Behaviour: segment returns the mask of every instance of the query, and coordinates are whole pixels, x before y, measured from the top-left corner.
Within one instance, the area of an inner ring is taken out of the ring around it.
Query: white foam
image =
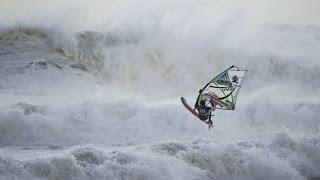
[[[1,146],[0,169],[1,179],[32,179],[36,178],[69,179],[99,179],[103,178],[118,179],[308,179],[319,177],[320,161],[318,157],[319,151],[319,64],[318,60],[320,43],[317,37],[318,29],[313,27],[271,27],[267,25],[250,29],[242,26],[242,34],[235,34],[234,30],[224,31],[235,28],[228,20],[226,26],[217,22],[208,27],[199,20],[208,16],[197,11],[192,20],[187,19],[180,28],[178,22],[167,22],[165,16],[159,16],[162,23],[152,26],[149,19],[141,19],[141,29],[137,25],[124,28],[120,25],[114,25],[110,30],[83,32],[65,32],[62,27],[50,28],[32,26],[14,26],[1,30],[0,43],[0,98],[0,140]],[[231,64],[239,65],[250,70],[239,97],[238,110],[233,112],[216,111],[214,119],[214,130],[209,132],[206,126],[184,109],[179,100],[180,96],[184,96],[192,103],[198,90],[206,81]],[[124,15],[122,23],[126,24],[131,13]],[[199,27],[191,24],[195,22],[200,22]],[[217,31],[208,32],[209,28]]]

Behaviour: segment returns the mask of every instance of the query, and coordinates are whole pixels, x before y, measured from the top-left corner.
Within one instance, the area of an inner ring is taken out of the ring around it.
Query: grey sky
[[[320,25],[320,0],[243,0],[246,5],[246,10],[250,20],[262,23],[267,22],[271,22],[288,24],[292,24],[309,25],[309,24]]]
[[[320,0],[222,0],[218,0],[216,1],[225,3],[225,6],[233,6],[240,9],[243,14],[247,15],[247,19],[251,22],[261,24],[271,22],[285,24],[292,24],[307,25],[311,24],[316,25],[320,25]],[[123,4],[134,1],[114,0],[71,0],[67,1],[61,0],[50,1],[48,0],[44,1],[38,0],[1,0],[0,13],[0,21],[13,21],[31,14],[30,18],[42,16],[51,16],[55,14],[59,15],[60,11],[65,10],[70,11],[77,11],[82,12],[79,14],[85,14],[89,4],[95,4],[91,10],[94,9],[103,7],[110,8],[119,4]],[[142,5],[146,3],[150,4],[154,3],[156,7],[156,1],[151,1],[137,0],[136,3]],[[182,8],[186,1],[177,0],[176,4],[180,3]],[[96,18],[99,18],[98,14]]]

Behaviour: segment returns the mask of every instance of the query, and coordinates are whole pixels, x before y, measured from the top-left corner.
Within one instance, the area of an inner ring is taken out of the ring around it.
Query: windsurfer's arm
[[[199,94],[195,103],[194,108],[196,109],[198,106],[198,102],[200,98],[200,96],[203,91],[203,89],[200,89],[199,92]]]
[[[198,105],[198,99],[200,98],[198,98],[195,103],[194,108],[195,109],[197,109]]]
[[[200,95],[202,91],[202,89],[200,89],[199,92],[199,94],[195,103],[194,108],[195,109],[197,109],[198,105],[198,100],[199,102]]]

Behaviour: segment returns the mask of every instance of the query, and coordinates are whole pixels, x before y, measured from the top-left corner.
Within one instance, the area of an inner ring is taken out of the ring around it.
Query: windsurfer
[[[221,73],[212,79],[201,89],[200,89],[199,93],[193,109],[182,96],[181,99],[184,106],[194,115],[203,122],[209,125],[209,130],[213,123],[211,120],[212,112],[217,109],[226,110],[234,110],[236,103],[239,91],[241,87],[247,72],[247,70],[239,68],[233,65],[225,70]]]
[[[208,124],[210,129],[210,125],[212,128],[212,123],[213,125],[211,118],[213,115],[212,116],[211,112],[214,111],[215,107],[214,103],[210,100],[206,99],[203,99],[199,101],[199,105],[197,102],[194,107],[196,109],[197,109],[199,116],[200,120],[201,120]],[[210,108],[207,104],[207,101],[209,101],[211,105],[211,107]],[[200,94],[202,93],[202,90],[199,90]]]

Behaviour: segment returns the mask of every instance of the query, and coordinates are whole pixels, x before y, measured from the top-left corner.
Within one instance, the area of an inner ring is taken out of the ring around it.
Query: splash
[[[1,179],[100,179],[106,177],[112,179],[310,179],[319,177],[319,97],[319,72],[320,68],[317,57],[320,51],[319,28],[315,27],[277,26],[273,25],[253,26],[245,26],[232,15],[218,11],[221,16],[215,18],[212,23],[208,23],[212,8],[224,7],[213,3],[205,3],[192,7],[199,2],[191,1],[182,6],[178,3],[166,4],[149,4],[147,8],[138,12],[137,5],[130,3],[126,4],[119,1],[118,7],[108,13],[114,16],[103,16],[107,25],[97,28],[97,21],[91,24],[84,20],[84,25],[63,23],[43,24],[42,20],[31,18],[33,23],[16,25],[8,24],[0,29],[0,142],[1,146],[0,175]],[[180,96],[185,96],[190,100],[196,98],[199,89],[208,79],[233,63],[249,70],[248,77],[239,96],[238,110],[230,113],[216,111],[213,132],[208,132],[206,128],[185,111],[179,101]],[[68,17],[64,22],[68,22],[73,17]],[[131,14],[139,14],[135,18]]]

